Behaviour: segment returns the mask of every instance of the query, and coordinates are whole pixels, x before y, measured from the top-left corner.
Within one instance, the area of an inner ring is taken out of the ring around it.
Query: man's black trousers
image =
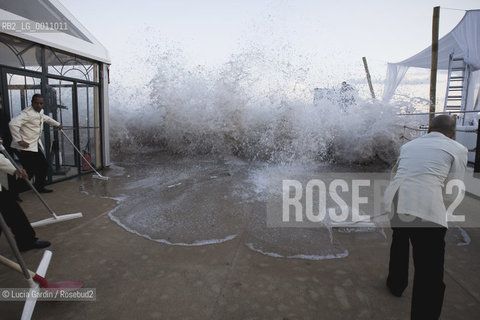
[[[415,221],[408,223],[409,227],[404,224],[396,224],[392,223],[393,234],[390,254],[389,273],[387,280],[387,285],[394,294],[400,295],[404,291],[408,284],[409,247],[412,243],[414,265],[415,271],[414,276],[413,291],[411,307],[411,319],[420,319],[424,320],[435,319],[439,319],[443,303],[445,289],[445,285],[443,281],[444,270],[445,236],[447,229],[437,224],[421,222],[420,223],[418,217]],[[422,224],[427,226],[423,228]]]
[[[35,232],[31,226],[22,209],[18,204],[15,199],[15,195],[7,190],[3,189],[0,193],[0,211],[5,220],[5,221],[10,228],[15,237],[15,238],[17,244],[20,248],[29,246],[36,241]]]
[[[40,150],[36,152],[15,150],[16,153],[23,167],[26,171],[30,180],[33,176],[35,179],[34,185],[37,190],[41,190],[44,189],[46,176],[48,171],[48,164],[46,158]]]

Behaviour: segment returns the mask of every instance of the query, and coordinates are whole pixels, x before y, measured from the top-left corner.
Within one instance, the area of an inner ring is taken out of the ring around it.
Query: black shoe
[[[38,192],[41,193],[49,193],[53,192],[53,190],[45,188],[41,188],[43,189],[39,189]]]
[[[403,290],[395,290],[394,288],[387,284],[387,286],[390,292],[393,296],[400,297],[402,296]]]
[[[15,201],[20,202],[24,201],[19,197],[18,193],[15,198]]]
[[[37,240],[32,243],[28,245],[23,246],[19,246],[19,250],[22,251],[26,251],[32,249],[40,249],[45,248],[50,246],[52,244],[48,241],[41,241]]]

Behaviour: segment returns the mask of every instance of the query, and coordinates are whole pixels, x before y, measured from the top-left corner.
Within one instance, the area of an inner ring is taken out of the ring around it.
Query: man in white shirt
[[[50,125],[57,127],[59,130],[63,128],[61,124],[44,114],[44,99],[39,93],[32,96],[32,105],[25,109],[16,117],[11,120],[9,124],[12,137],[11,147],[17,149],[16,153],[22,165],[27,171],[29,178],[35,177],[35,188],[42,193],[52,192],[52,190],[45,188],[45,181],[48,169],[48,164],[42,151],[43,147],[41,140],[41,136],[44,122]]]
[[[412,245],[415,270],[411,311],[411,319],[438,319],[442,309],[445,287],[443,282],[444,266],[445,234],[448,228],[443,193],[446,183],[452,179],[463,179],[467,162],[468,149],[454,140],[456,124],[454,119],[446,115],[442,115],[433,118],[427,134],[403,145],[400,151],[400,156],[393,170],[394,177],[385,192],[386,212],[395,212],[391,222],[393,231],[387,286],[393,295],[400,296],[408,285],[409,241]]]

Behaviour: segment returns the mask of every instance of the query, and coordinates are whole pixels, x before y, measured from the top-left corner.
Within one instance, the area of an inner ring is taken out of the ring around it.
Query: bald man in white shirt
[[[448,227],[446,209],[443,197],[445,184],[451,179],[463,179],[467,162],[468,149],[454,140],[456,124],[454,119],[446,115],[441,115],[433,118],[427,134],[403,145],[400,151],[400,156],[393,170],[394,177],[385,192],[386,212],[394,212],[391,225],[393,230],[387,286],[393,295],[400,297],[408,284],[409,247],[412,243],[414,265],[415,269],[411,310],[411,319],[439,319],[442,308],[445,288],[443,281],[444,268],[445,236]]]
[[[21,112],[18,116],[12,119],[9,124],[12,140],[11,147],[17,150],[16,153],[21,163],[28,173],[29,178],[35,177],[35,187],[41,193],[47,193],[53,191],[45,188],[45,181],[48,169],[48,163],[42,151],[43,147],[41,140],[41,136],[44,122],[50,125],[57,127],[59,130],[63,128],[61,124],[53,119],[45,115],[43,110],[44,104],[44,99],[39,93],[32,96],[32,104]]]

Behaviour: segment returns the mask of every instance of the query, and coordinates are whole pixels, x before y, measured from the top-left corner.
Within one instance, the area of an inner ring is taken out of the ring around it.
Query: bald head
[[[432,119],[431,123],[430,124],[428,132],[439,132],[452,139],[455,135],[456,123],[455,119],[448,115],[439,115]]]

